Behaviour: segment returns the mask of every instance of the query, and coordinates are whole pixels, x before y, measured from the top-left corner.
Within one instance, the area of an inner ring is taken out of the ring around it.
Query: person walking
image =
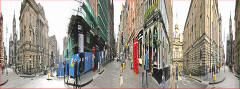
[[[65,82],[65,70],[66,72],[65,68],[65,64],[66,64],[64,60],[63,64],[64,72],[64,84]]]
[[[165,88],[165,73],[164,69],[165,67],[165,63],[163,59],[162,64],[162,68],[163,66],[162,73],[163,73],[162,78],[162,83],[163,81],[162,87]]]
[[[176,63],[176,88],[178,88],[178,63]]]
[[[148,87],[148,80],[147,73],[149,68],[148,65],[149,64],[148,59],[148,51],[146,49],[145,58],[145,64],[146,76],[146,87]]]

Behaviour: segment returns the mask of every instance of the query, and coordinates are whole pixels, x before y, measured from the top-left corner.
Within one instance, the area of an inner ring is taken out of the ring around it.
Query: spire
[[[176,12],[176,18],[175,29],[174,34],[175,32],[175,38],[179,38],[179,34],[178,21],[178,14]]]
[[[232,25],[231,14],[231,10],[230,13],[230,22]]]
[[[178,15],[176,11],[176,21],[177,23],[175,24],[178,24]]]
[[[13,22],[16,23],[15,14],[15,9],[14,12]]]
[[[15,14],[15,10],[14,10],[13,23],[13,34],[16,34],[16,21]]]
[[[230,14],[229,25],[229,31],[231,35],[232,33],[232,21],[231,16],[231,12],[230,10]]]

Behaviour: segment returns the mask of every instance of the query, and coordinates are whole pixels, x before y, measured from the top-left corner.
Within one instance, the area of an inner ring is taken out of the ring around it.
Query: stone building
[[[107,19],[108,22],[106,23],[108,27],[106,27],[107,29],[108,34],[106,34],[107,38],[107,46],[104,48],[107,48],[107,54],[112,60],[113,58],[113,57],[115,54],[115,47],[114,49],[115,45],[114,30],[114,15],[113,15],[114,13],[113,0],[108,0],[106,4],[105,2],[106,5],[106,10],[108,10],[108,12],[107,13],[103,12],[107,17],[102,16],[101,18],[104,20],[105,19]],[[105,5],[99,5],[103,2],[100,0],[88,0],[89,3],[94,15],[96,16],[100,15],[101,16],[99,12],[98,11],[98,10],[102,10],[105,6]]]
[[[0,61],[1,71],[3,74],[5,72],[6,74],[5,70],[6,72],[7,66],[7,57],[6,50],[7,50],[5,46],[4,45],[4,41],[3,43],[2,46],[3,44],[2,53],[2,57]]]
[[[113,0],[86,0],[84,1],[79,1],[80,5],[78,8],[77,14],[76,15],[72,15],[69,25],[68,34],[68,41],[67,46],[64,50],[64,58],[67,60],[71,58],[74,54],[82,52],[92,52],[93,47],[95,48],[95,52],[103,52],[103,55],[104,59],[109,60],[114,54],[114,47],[115,47],[113,42],[115,42],[114,36],[113,23],[114,25],[113,18]],[[95,67],[98,65],[95,63]],[[98,61],[99,60],[95,60],[94,62]],[[74,23],[77,22],[79,23]],[[79,45],[74,45],[77,44]]]
[[[122,5],[122,10],[120,15],[120,19],[119,30],[118,28],[119,32],[118,30],[117,44],[117,50],[118,56],[120,59],[123,58],[123,50],[124,52],[123,48],[125,43],[124,40],[124,31],[125,27],[123,26],[126,26],[125,20],[126,16],[126,12],[125,5]]]
[[[89,0],[85,3],[89,5],[86,5],[92,8],[90,9],[91,13],[90,14],[94,16],[92,17],[97,17],[92,19],[96,19],[98,20],[97,24],[100,25],[94,29],[96,29],[102,30],[100,31],[98,31],[93,34],[94,35],[93,39],[98,39],[99,41],[98,43],[92,42],[91,44],[96,47],[97,51],[104,51],[105,56],[112,58],[115,53],[114,47],[115,47],[114,30],[114,17],[113,12],[114,14],[113,0],[108,0],[104,1],[100,0]],[[93,48],[91,47],[90,47],[91,49]]]
[[[134,59],[133,58],[133,39],[136,33],[136,29],[134,25],[135,25],[136,21],[134,20],[136,20],[135,15],[135,7],[136,9],[135,5],[137,0],[126,0],[125,3],[126,18],[125,19],[126,23],[125,21],[126,24],[123,32],[124,32],[126,48],[125,47],[126,53],[125,51],[126,55],[126,58],[130,60]]]
[[[3,36],[3,16],[1,11],[0,16],[0,62],[1,66],[0,67],[1,67],[1,71],[3,70],[4,60],[4,48],[3,39],[4,41]],[[3,73],[0,73],[0,75],[1,74]]]
[[[225,57],[224,50],[224,45],[222,37],[222,31],[223,33],[222,28],[222,17],[220,14],[219,23],[219,54],[218,59],[219,57],[219,62],[217,63],[220,63],[216,65],[221,66],[223,66],[224,61],[225,63],[224,55]]]
[[[149,67],[149,68],[148,72],[159,82],[157,83],[161,83],[163,74],[163,70],[164,72],[165,81],[166,79],[167,81],[170,77],[171,57],[170,59],[170,34],[169,36],[170,29],[169,24],[172,25],[170,21],[171,21],[170,18],[172,18],[172,14],[168,14],[169,11],[173,11],[168,9],[172,9],[172,1],[170,0],[147,0],[145,1],[144,2],[144,21],[143,40],[143,55],[148,55],[148,58],[144,58],[144,59],[148,59],[148,63],[146,64],[145,65]]]
[[[183,41],[182,43],[180,36],[181,37],[179,33],[179,29],[177,23],[175,26],[175,32],[174,39],[172,43],[173,54],[172,55],[173,58],[172,63],[173,65],[177,65],[179,70],[177,71],[182,72],[183,68],[183,47],[182,49],[183,45]]]
[[[184,55],[183,53],[184,59],[183,69],[185,73],[185,74],[200,75],[204,74],[208,71],[205,71],[207,67],[209,71],[214,72],[215,72],[217,67],[216,65],[219,61],[218,57],[219,55],[219,28],[220,30],[219,17],[220,19],[218,8],[218,1],[216,0],[192,0],[189,9],[187,17],[185,24],[183,35],[184,37],[183,45],[183,49]]]
[[[226,57],[227,55],[226,63],[230,68],[231,70],[234,64],[234,58],[233,60],[234,54],[233,55],[234,51],[233,49],[234,45],[233,35],[232,28],[232,21],[231,16],[230,14],[229,25],[229,33],[227,37],[227,52]]]
[[[15,13],[14,11],[13,24],[13,32],[10,37],[9,42],[9,66],[16,66],[16,62],[18,61],[18,42],[17,44],[18,41],[18,37],[17,39],[18,36],[17,35],[18,33],[16,29],[16,24]]]
[[[108,12],[109,16],[108,14],[109,18],[108,16],[109,21],[108,34],[108,43],[109,41],[108,45],[109,43],[109,48],[107,49],[109,49],[108,53],[109,51],[109,56],[112,60],[114,58],[115,54],[115,44],[114,29],[114,14],[113,16],[114,12],[114,9],[113,0],[109,0],[108,7],[109,11]]]
[[[58,55],[57,46],[57,41],[55,35],[54,35],[50,37],[49,38],[48,42],[49,40],[49,59],[48,57],[49,61],[48,59],[48,65],[49,67],[53,67],[56,62],[56,60],[59,60],[57,59],[59,54]]]
[[[63,48],[62,59],[63,57],[62,61],[66,60],[64,56],[64,49],[67,49],[68,39],[68,37],[66,35],[63,39]]]
[[[46,18],[45,17],[45,13],[42,6],[41,5],[36,3],[35,0],[23,0],[22,4],[21,2],[20,18],[19,16],[20,24],[20,42],[18,54],[19,54],[19,61],[21,62],[19,66],[21,67],[23,73],[27,74],[31,74],[36,72],[40,72],[44,67],[47,67],[47,61],[49,57],[48,42],[48,22]]]
[[[172,5],[172,1],[170,0],[165,0],[166,6],[166,10],[168,17],[168,30],[170,31],[167,32],[169,37],[170,43],[170,49],[173,49],[173,43],[175,39],[174,37],[173,28],[174,28],[173,25],[173,16]],[[170,52],[171,56],[173,54],[173,50],[170,50]],[[172,56],[170,57],[172,60]]]
[[[1,66],[0,71],[1,73],[0,74],[1,76],[0,77],[4,75],[6,75],[7,71],[6,73],[7,69],[7,59],[6,48],[4,44],[4,40],[3,27],[3,16],[1,12],[0,13],[0,68]],[[7,26],[6,29],[7,31]]]
[[[235,70],[238,75],[239,73],[239,38],[240,40],[239,35],[239,23],[240,25],[239,16],[239,0],[236,0],[235,13],[235,19],[234,17],[235,25],[235,45],[234,50],[235,48],[234,53],[234,64],[235,62],[234,66],[235,64]]]
[[[137,51],[138,55],[138,59],[140,64],[143,65],[144,65],[143,54],[143,40],[142,42],[143,37],[144,23],[144,18],[143,20],[144,16],[144,0],[136,0],[136,3],[134,4],[135,6],[135,12],[136,18],[135,16],[135,21],[134,25],[136,30],[135,31],[135,35],[133,40],[136,40],[137,38],[138,42],[138,53]],[[142,70],[144,70],[144,66],[142,66]]]
[[[3,51],[3,17],[1,12],[0,14],[0,62],[2,62],[3,56],[2,57],[3,53],[2,55]]]

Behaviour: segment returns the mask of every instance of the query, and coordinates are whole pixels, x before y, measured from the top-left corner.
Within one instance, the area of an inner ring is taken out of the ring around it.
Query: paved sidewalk
[[[1,78],[0,85],[1,86],[7,83],[8,81],[8,74],[4,74],[2,75],[1,73],[0,78]]]
[[[160,83],[162,84],[158,84],[158,83],[154,78],[154,77],[149,74],[148,75],[148,83],[146,87],[146,74],[144,70],[144,86],[142,86],[142,69],[140,65],[138,69],[139,71],[138,75],[137,73],[136,75],[131,68],[131,65],[130,60],[126,60],[126,69],[124,69],[123,74],[122,73],[124,82],[123,85],[120,87],[123,88],[164,88],[162,87],[167,88],[171,88],[171,78],[168,79],[165,83],[166,84]]]
[[[87,72],[80,74],[80,83],[81,87],[83,87],[89,84],[95,79],[98,77],[104,72],[105,68],[104,67],[108,64],[114,60],[107,60],[105,61],[100,65],[100,69],[95,70],[93,71],[91,70]],[[74,86],[75,79],[71,78],[67,81],[69,82],[66,81],[66,84]]]
[[[3,70],[1,68],[0,71],[0,79],[1,77],[0,86],[1,86],[7,83],[8,81],[8,72],[7,68]]]
[[[83,87],[92,82],[94,78],[95,78],[99,75],[99,71],[97,70],[96,69],[93,73],[92,69],[91,71],[89,71],[85,73],[80,74],[80,83],[81,87]],[[75,79],[73,78],[69,78],[69,80],[64,82],[66,83],[66,84],[74,86]]]
[[[239,79],[239,73],[238,72],[234,70],[233,74],[235,74],[233,75]]]
[[[213,81],[213,79],[211,75],[212,74],[210,74],[203,76],[192,76],[189,78],[191,78],[204,84],[216,84],[224,81],[226,76],[225,77],[224,67],[221,67],[220,72],[216,73],[216,81]],[[189,77],[189,75],[185,75],[188,76]]]

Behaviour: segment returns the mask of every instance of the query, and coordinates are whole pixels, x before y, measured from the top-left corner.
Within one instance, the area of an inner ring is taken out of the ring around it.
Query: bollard
[[[123,69],[125,69],[125,63],[123,63]]]
[[[48,72],[48,79],[50,79],[50,74]]]
[[[216,76],[217,75],[213,74],[213,79],[214,83],[216,80]]]

